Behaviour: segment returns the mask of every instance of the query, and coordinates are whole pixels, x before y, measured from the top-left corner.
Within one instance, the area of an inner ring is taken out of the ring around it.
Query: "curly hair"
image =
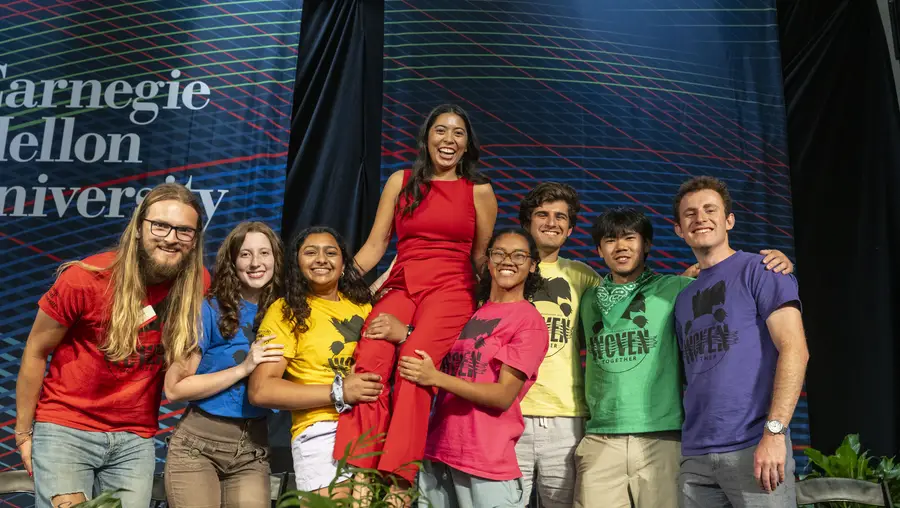
[[[531,302],[535,294],[543,287],[543,280],[539,267],[540,255],[535,241],[531,235],[524,229],[517,227],[501,229],[495,232],[488,243],[485,255],[489,251],[500,237],[507,235],[517,235],[525,239],[529,248],[529,255],[532,261],[535,265],[535,271],[528,274],[524,284],[524,298]],[[485,263],[482,272],[476,291],[476,299],[481,304],[487,301],[490,297],[492,285],[492,279],[489,268],[489,263]]]
[[[431,186],[430,180],[434,173],[434,166],[428,149],[429,131],[439,116],[446,113],[451,113],[460,117],[465,125],[467,136],[467,144],[466,149],[456,169],[457,175],[476,184],[489,183],[489,179],[476,169],[480,155],[477,138],[468,115],[461,107],[451,104],[442,104],[432,110],[420,128],[417,138],[417,157],[413,164],[410,177],[400,193],[398,203],[405,203],[401,210],[402,215],[410,216],[420,204],[429,191]]]
[[[534,187],[521,201],[519,207],[519,221],[523,228],[530,229],[531,217],[535,209],[546,203],[558,201],[564,201],[568,206],[569,223],[570,227],[576,227],[578,218],[581,207],[577,192],[572,186],[563,183],[555,182],[542,182]]]
[[[269,226],[261,222],[241,222],[228,234],[217,252],[214,275],[209,292],[208,300],[216,299],[219,309],[218,329],[224,339],[231,340],[235,335],[240,323],[241,282],[237,274],[235,263],[247,234],[252,232],[264,234],[271,244],[274,259],[273,278],[262,288],[257,305],[257,311],[253,323],[253,330],[256,331],[269,306],[281,295],[282,289],[281,276],[284,264],[283,246],[280,239]]]
[[[330,234],[335,240],[341,253],[343,273],[338,282],[338,291],[341,295],[357,305],[370,304],[374,303],[374,298],[367,284],[357,270],[352,262],[352,258],[345,242],[338,232],[328,226],[314,226],[301,231],[294,236],[288,253],[291,257],[286,264],[284,282],[285,286],[283,314],[283,319],[292,325],[292,333],[297,334],[308,332],[308,321],[311,311],[308,301],[309,296],[315,296],[299,265],[299,252],[307,238],[314,234]]]

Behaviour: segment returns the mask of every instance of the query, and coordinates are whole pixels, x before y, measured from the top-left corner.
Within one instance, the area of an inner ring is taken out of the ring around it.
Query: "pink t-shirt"
[[[469,401],[442,390],[438,392],[435,412],[430,423],[425,455],[426,459],[440,462],[471,475],[492,480],[511,480],[522,476],[517,463],[515,447],[524,430],[524,421],[519,403],[537,378],[538,369],[549,348],[549,336],[547,327],[541,315],[530,302],[523,300],[511,303],[485,303],[470,319],[441,365],[442,372],[476,383],[493,383],[498,382],[502,363],[514,368],[527,375],[527,380],[518,397],[506,411],[477,406]]]

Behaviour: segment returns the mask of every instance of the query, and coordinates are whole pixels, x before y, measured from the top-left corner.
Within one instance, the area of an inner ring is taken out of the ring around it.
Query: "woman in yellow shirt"
[[[338,473],[333,455],[338,415],[350,409],[353,404],[375,401],[384,388],[379,375],[371,373],[352,374],[353,353],[359,340],[362,327],[371,310],[373,297],[366,283],[346,261],[353,260],[339,234],[329,227],[313,227],[300,232],[285,255],[285,297],[277,300],[270,306],[259,327],[257,338],[273,336],[267,343],[284,345],[284,356],[279,362],[259,365],[249,379],[249,400],[255,406],[292,411],[292,453],[298,490],[326,495],[328,486]],[[345,496],[349,489],[341,487],[333,496]],[[341,481],[350,477],[342,471]]]

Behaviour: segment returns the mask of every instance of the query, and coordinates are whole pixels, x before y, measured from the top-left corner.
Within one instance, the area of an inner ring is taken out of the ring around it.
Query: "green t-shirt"
[[[600,285],[587,290],[582,297],[580,317],[587,345],[585,388],[590,417],[585,429],[588,434],[626,434],[680,430],[683,422],[681,365],[674,324],[675,297],[694,279],[673,275],[663,275],[646,271],[636,281],[626,284],[614,284],[608,275]]]

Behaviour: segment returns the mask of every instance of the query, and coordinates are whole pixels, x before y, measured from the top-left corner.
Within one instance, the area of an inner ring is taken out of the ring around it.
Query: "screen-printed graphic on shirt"
[[[543,287],[536,292],[532,300],[537,306],[539,302],[547,302],[552,305],[540,305],[544,319],[547,325],[550,336],[550,347],[547,357],[553,356],[569,344],[573,332],[571,317],[573,313],[572,289],[568,281],[562,277],[544,278]]]
[[[658,339],[651,331],[646,313],[645,295],[637,292],[628,304],[620,319],[630,321],[630,326],[608,333],[604,329],[603,319],[598,319],[593,325],[593,334],[588,341],[588,351],[596,365],[605,371],[613,373],[625,372],[637,366],[657,347]]]
[[[470,380],[474,380],[479,374],[483,374],[488,367],[484,362],[480,350],[484,345],[487,338],[491,336],[501,320],[501,318],[485,320],[474,317],[466,323],[457,341],[474,341],[472,349],[463,351],[451,350],[444,358],[441,365],[442,372],[458,377]]]
[[[710,287],[696,291],[691,296],[691,307],[693,319],[685,322],[682,330],[684,339],[683,346],[684,362],[689,365],[699,360],[705,364],[699,372],[703,372],[715,367],[728,352],[739,340],[738,331],[730,331],[726,307],[727,293],[725,281],[720,281]],[[713,320],[709,325],[695,328],[693,324],[699,318],[705,316],[712,316]]]
[[[360,338],[362,329],[365,321],[363,317],[358,314],[346,319],[339,319],[335,317],[331,317],[330,322],[341,336],[341,340],[336,340],[332,342],[329,349],[333,357],[329,359],[329,365],[335,374],[339,374],[345,376],[349,374],[355,361],[354,356],[341,355],[348,343],[358,343]]]

